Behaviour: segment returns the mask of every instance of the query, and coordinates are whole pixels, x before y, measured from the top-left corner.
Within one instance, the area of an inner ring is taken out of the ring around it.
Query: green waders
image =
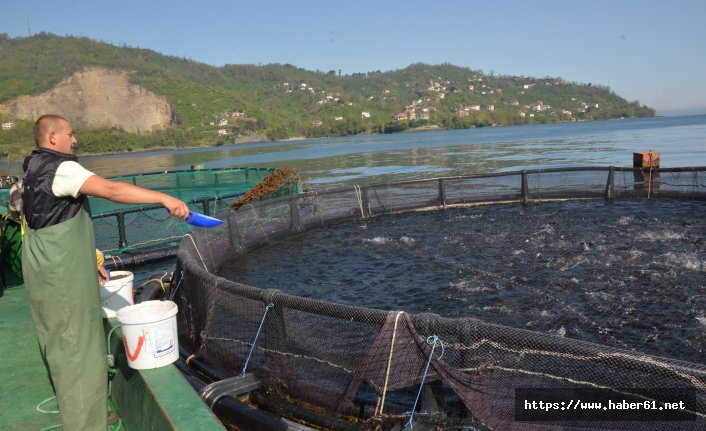
[[[107,377],[106,344],[101,312],[95,252],[95,239],[90,216],[85,206],[76,216],[59,224],[36,230],[26,228],[24,236],[22,258],[23,275],[42,356],[47,365],[55,390],[64,431],[105,431],[107,427]]]

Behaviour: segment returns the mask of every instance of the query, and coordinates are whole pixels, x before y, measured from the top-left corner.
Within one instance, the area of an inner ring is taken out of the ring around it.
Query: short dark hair
[[[59,115],[53,114],[46,114],[39,117],[36,121],[34,127],[34,136],[35,144],[38,148],[40,146],[40,142],[44,135],[48,132],[50,128],[55,127],[58,122],[62,120],[68,122],[65,118]]]

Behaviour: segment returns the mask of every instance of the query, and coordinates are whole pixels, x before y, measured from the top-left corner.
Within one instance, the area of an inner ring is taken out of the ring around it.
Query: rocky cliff
[[[5,111],[18,118],[33,121],[42,114],[51,113],[62,115],[69,120],[74,128],[117,128],[128,132],[137,133],[164,129],[169,125],[172,118],[172,109],[166,97],[157,95],[137,85],[130,83],[125,72],[102,68],[88,68],[62,81],[53,89],[38,95],[19,97],[4,106],[0,105],[0,112]]]

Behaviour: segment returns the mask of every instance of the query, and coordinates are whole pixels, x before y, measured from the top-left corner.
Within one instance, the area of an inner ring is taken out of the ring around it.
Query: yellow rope
[[[386,372],[385,381],[382,394],[382,400],[380,406],[379,412],[376,413],[376,415],[382,415],[384,407],[385,401],[389,380],[391,366],[396,335],[399,317],[405,312],[401,311],[396,314],[395,320],[392,337]]]
[[[156,282],[159,283],[161,290],[166,293],[167,292],[169,288],[169,284],[168,283],[164,283],[163,279],[169,274],[166,270],[163,275],[161,277],[157,278],[152,278],[146,281],[139,286],[136,290],[139,290],[148,284]]]

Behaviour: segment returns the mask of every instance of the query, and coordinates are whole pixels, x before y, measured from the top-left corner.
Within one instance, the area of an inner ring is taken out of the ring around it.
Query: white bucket
[[[115,317],[118,310],[126,306],[134,304],[133,283],[134,276],[132,272],[126,271],[111,271],[109,280],[99,288],[103,317]]]
[[[176,304],[171,301],[152,300],[121,308],[116,314],[122,328],[123,340],[129,366],[134,369],[149,369],[161,367],[175,362],[179,358],[178,338],[176,316],[178,309]]]

